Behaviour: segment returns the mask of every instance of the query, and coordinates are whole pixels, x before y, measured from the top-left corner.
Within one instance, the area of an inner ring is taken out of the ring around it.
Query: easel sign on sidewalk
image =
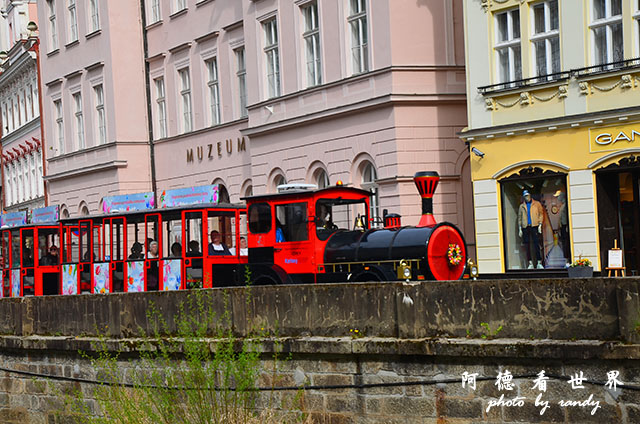
[[[619,271],[624,278],[625,274],[625,268],[623,265],[623,250],[617,247],[617,238],[614,242],[614,248],[608,251],[608,267],[606,268],[608,271],[608,275],[610,278],[613,270],[614,272],[614,277],[619,277]]]

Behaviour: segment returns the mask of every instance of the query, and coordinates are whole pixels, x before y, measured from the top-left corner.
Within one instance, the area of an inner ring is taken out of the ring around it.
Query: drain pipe
[[[145,88],[147,100],[147,108],[148,134],[150,151],[151,182],[154,201],[154,205],[158,206],[157,199],[157,186],[156,177],[155,152],[152,113],[150,77],[150,69],[148,60],[148,45],[146,25],[146,13],[145,0],[140,0],[141,14],[141,20],[143,40],[144,63],[145,69]]]

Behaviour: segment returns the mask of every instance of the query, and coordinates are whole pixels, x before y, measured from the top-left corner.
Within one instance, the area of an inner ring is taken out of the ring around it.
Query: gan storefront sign
[[[103,198],[103,212],[106,214],[119,212],[136,211],[141,211],[155,208],[153,192],[146,192],[144,193],[139,193],[114,196],[108,196]]]
[[[159,207],[162,208],[176,207],[201,203],[205,203],[209,204],[218,202],[218,198],[219,188],[217,184],[215,185],[210,185],[193,187],[180,189],[168,190],[162,192],[159,201]]]
[[[631,125],[596,128],[589,129],[590,149],[591,153],[619,150],[634,147],[640,147],[640,123],[629,124]]]
[[[52,206],[40,208],[35,209],[30,212],[30,223],[41,223],[54,222],[58,221],[59,217],[59,206],[57,205]]]
[[[0,215],[0,227],[14,227],[26,224],[27,220],[27,211],[21,211],[19,212],[8,213]]]

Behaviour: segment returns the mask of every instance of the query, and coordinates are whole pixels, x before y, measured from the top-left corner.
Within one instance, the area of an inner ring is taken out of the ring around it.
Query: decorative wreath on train
[[[451,243],[448,248],[447,255],[449,264],[452,266],[456,266],[460,264],[462,262],[463,258],[460,246],[457,244]]]

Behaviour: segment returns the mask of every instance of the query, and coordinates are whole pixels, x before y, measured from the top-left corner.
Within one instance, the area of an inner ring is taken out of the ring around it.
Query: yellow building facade
[[[536,0],[464,0],[469,127],[459,134],[472,151],[471,171],[472,175],[478,265],[482,273],[497,273],[527,270],[560,270],[579,257],[591,259],[596,270],[607,268],[608,252],[617,243],[623,250],[624,263],[631,275],[640,271],[640,0]]]

